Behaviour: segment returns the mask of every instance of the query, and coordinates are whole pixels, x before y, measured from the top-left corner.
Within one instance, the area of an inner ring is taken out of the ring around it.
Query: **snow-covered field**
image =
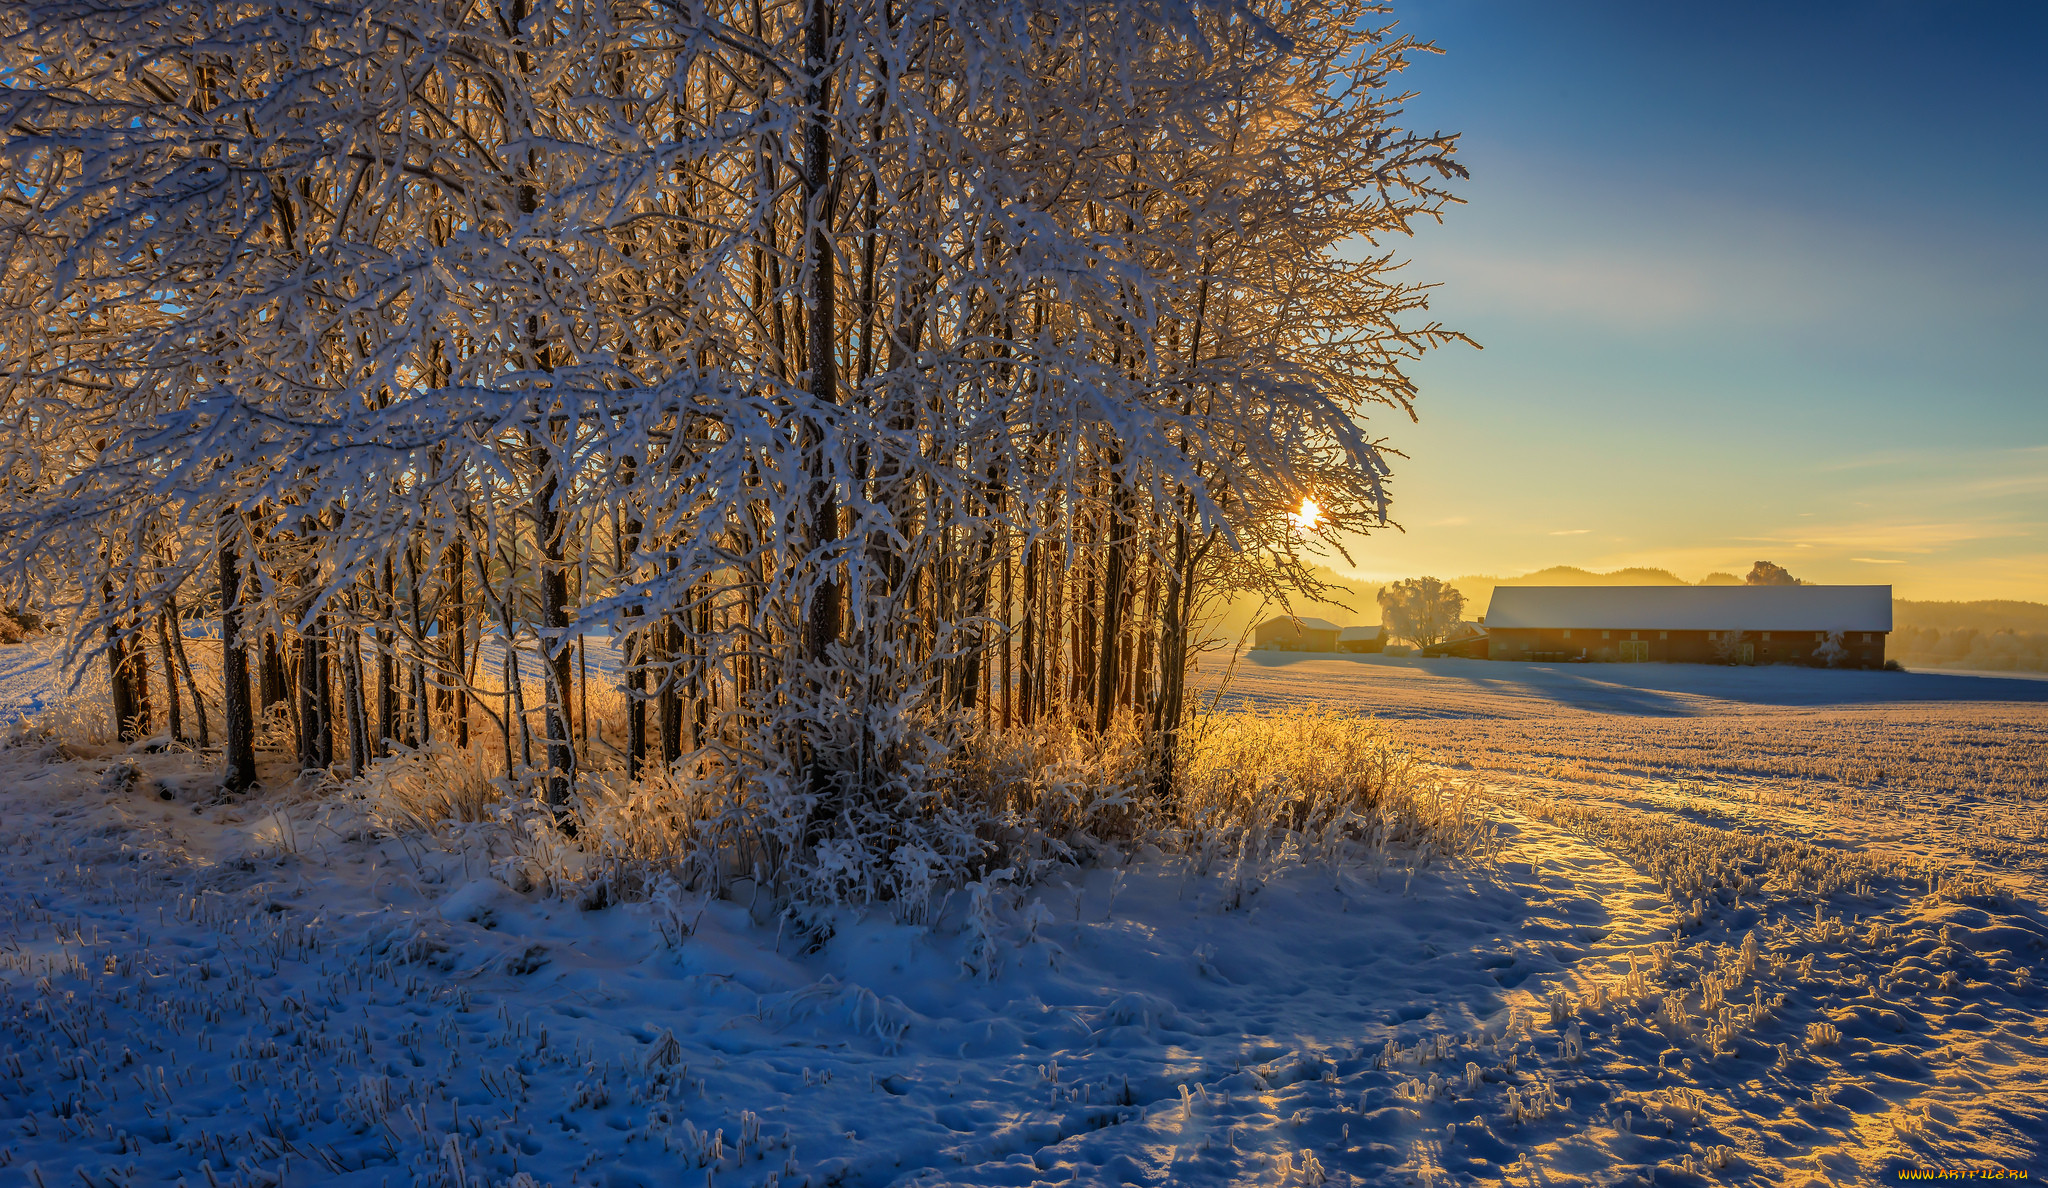
[[[0,1177],[31,1184],[461,1185],[1338,1184],[1874,1183],[1915,1165],[2033,1167],[2048,1131],[2048,867],[2048,684],[1912,674],[1297,658],[1238,669],[1228,700],[1313,700],[1384,717],[1484,800],[1500,834],[1490,857],[1198,875],[1154,853],[1108,854],[1030,888],[990,880],[922,913],[881,907],[797,926],[750,889],[613,906],[516,891],[490,877],[505,839],[486,825],[379,841],[356,801],[279,790],[231,807],[201,807],[189,757],[120,756],[25,735],[0,758]],[[27,652],[0,653],[0,694],[21,706],[37,695]]]

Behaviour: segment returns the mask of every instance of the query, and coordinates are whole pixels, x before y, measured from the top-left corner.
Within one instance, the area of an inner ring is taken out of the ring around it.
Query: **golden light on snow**
[[[1288,517],[1298,531],[1308,531],[1316,526],[1320,518],[1320,508],[1312,498],[1305,497],[1298,512],[1290,513]]]

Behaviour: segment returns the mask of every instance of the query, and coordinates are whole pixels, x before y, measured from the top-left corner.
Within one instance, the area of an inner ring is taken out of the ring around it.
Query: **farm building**
[[[1324,619],[1309,617],[1279,616],[1259,624],[1255,629],[1254,644],[1255,648],[1294,651],[1335,652],[1341,627]]]
[[[1380,625],[1343,627],[1340,631],[1337,640],[1338,651],[1358,653],[1376,653],[1382,651],[1385,642]]]
[[[1751,586],[1596,586],[1501,586],[1494,591],[1486,619],[1489,658],[1500,660],[1585,660],[1827,664],[1877,668],[1885,662],[1885,640],[1892,627],[1891,586]]]
[[[1477,659],[1490,659],[1490,636],[1482,632],[1459,634],[1451,638],[1420,648],[1419,654],[1428,657],[1446,656]]]

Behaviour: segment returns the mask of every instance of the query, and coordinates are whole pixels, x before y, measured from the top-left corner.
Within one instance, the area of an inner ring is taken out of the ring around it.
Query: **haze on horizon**
[[[2039,218],[2048,167],[2048,11],[2018,4],[1737,4],[1714,12],[1588,1],[1530,7],[1471,0],[1436,0],[1396,8],[1401,28],[1446,50],[1412,70],[1414,124],[1462,131],[1468,204],[1406,246],[1418,275],[1444,281],[1431,313],[1485,346],[1435,352],[1418,367],[1420,423],[1375,421],[1397,449],[1394,516],[1407,530],[1356,540],[1338,570],[1374,581],[1423,573],[1512,575],[1555,565],[1663,567],[1690,581],[1769,557],[1811,581],[1891,583],[1904,599],[2048,599],[2048,249]]]

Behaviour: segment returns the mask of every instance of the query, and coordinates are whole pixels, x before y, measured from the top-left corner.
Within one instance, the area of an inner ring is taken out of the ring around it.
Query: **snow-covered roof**
[[[1499,586],[1494,591],[1485,621],[1488,628],[1601,628],[1689,630],[1797,630],[1892,631],[1891,586],[1883,585],[1740,586]]]
[[[1292,625],[1297,621],[1303,630],[1326,631],[1337,631],[1341,630],[1337,624],[1320,618],[1307,617],[1280,616],[1262,623],[1261,627],[1268,627],[1278,624]]]
[[[1382,629],[1379,625],[1343,627],[1339,633],[1339,641],[1360,640],[1369,640],[1378,638]]]

